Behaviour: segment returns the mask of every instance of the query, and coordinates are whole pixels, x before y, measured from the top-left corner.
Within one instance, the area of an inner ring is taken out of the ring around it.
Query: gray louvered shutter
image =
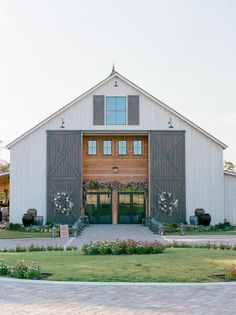
[[[137,95],[129,95],[128,98],[128,125],[139,125],[139,96]]]
[[[94,95],[93,98],[93,125],[104,125],[104,95]]]

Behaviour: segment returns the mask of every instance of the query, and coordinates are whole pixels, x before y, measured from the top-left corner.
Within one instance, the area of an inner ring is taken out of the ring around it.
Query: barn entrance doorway
[[[86,198],[86,205],[85,212],[89,219],[89,222],[93,224],[111,224],[112,222],[112,197],[111,193],[107,192],[106,193],[102,192],[90,192],[92,193],[87,193]]]
[[[145,198],[144,193],[130,192],[122,192],[118,194],[118,223],[123,224],[140,224],[145,215]]]

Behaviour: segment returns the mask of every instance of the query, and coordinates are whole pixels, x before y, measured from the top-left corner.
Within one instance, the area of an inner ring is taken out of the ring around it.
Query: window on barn
[[[108,96],[110,97],[106,97],[106,124],[109,125],[125,125],[126,123],[126,97],[114,97]]]
[[[97,141],[95,140],[88,140],[88,151],[87,149],[88,155],[96,155],[97,153]]]
[[[127,141],[125,140],[119,140],[118,143],[118,155],[127,155]]]
[[[133,143],[133,155],[142,155],[142,140],[134,140]]]
[[[110,140],[104,140],[103,143],[103,155],[112,155],[112,141]]]

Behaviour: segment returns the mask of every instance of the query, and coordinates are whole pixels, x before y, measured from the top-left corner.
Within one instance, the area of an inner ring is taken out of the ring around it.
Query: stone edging
[[[167,286],[171,287],[178,286],[205,286],[203,287],[210,286],[236,286],[236,281],[228,282],[214,282],[192,283],[188,282],[172,283],[150,282],[84,282],[68,281],[36,280],[30,280],[16,279],[0,277],[0,282],[9,282],[33,284],[56,285],[65,285],[86,286],[156,286],[165,287]]]

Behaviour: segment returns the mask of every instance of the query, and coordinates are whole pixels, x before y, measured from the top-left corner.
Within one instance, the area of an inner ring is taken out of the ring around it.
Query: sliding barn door
[[[167,223],[171,223],[182,222],[186,220],[186,207],[185,184],[185,133],[181,131],[164,131],[156,132],[150,132],[150,203],[151,215],[157,218],[160,222]],[[162,192],[171,192],[179,201],[177,211],[171,216],[167,216],[158,209],[158,195]]]
[[[47,222],[64,223],[73,223],[80,217],[82,202],[82,176],[81,172],[82,166],[82,135],[80,131],[48,131],[47,134]],[[70,194],[74,205],[73,212],[70,217],[55,213],[53,205],[53,198],[57,192],[66,192]]]

